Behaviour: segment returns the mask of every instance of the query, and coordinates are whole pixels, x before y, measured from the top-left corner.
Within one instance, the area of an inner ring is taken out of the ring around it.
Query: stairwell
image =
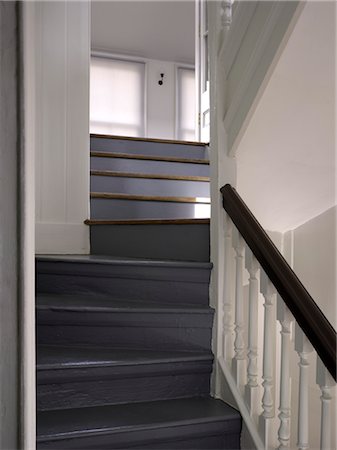
[[[37,258],[37,316],[38,360],[37,369],[38,449],[118,449],[132,448],[155,449],[240,449],[241,416],[234,408],[210,396],[210,379],[213,362],[211,347],[214,310],[209,306],[209,283],[212,266],[209,259],[209,188],[207,148],[203,145],[92,136],[91,142],[91,218],[87,222],[91,230],[91,256],[41,256]]]

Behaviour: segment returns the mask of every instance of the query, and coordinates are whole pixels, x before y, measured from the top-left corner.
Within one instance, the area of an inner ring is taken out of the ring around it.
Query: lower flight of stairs
[[[38,344],[37,383],[37,445],[38,449],[180,449],[240,449],[241,417],[237,411],[221,401],[210,397],[210,378],[213,361],[211,350],[213,311],[208,304],[208,293],[211,263],[158,261],[91,256],[46,256],[37,258],[37,340]]]

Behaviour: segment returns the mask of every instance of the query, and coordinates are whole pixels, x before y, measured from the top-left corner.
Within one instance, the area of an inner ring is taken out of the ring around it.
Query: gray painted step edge
[[[210,275],[212,264],[208,262],[192,262],[138,259],[134,258],[116,258],[103,255],[38,255],[36,258],[37,269],[38,273],[45,273],[89,275],[100,277],[137,278],[154,280],[189,281],[197,283],[209,283]]]
[[[90,224],[90,238],[91,252],[98,254],[108,254],[116,256],[133,257],[145,257],[155,259],[208,262],[210,258],[210,248],[209,223],[185,223],[180,224],[170,223],[150,223],[140,224],[135,223],[131,224]]]
[[[95,198],[91,198],[90,202],[91,210],[91,219],[113,220],[132,219],[161,219],[206,218],[210,217],[210,203],[179,203],[162,201],[149,201],[121,199]]]
[[[158,173],[170,175],[185,176],[204,176],[209,177],[210,170],[209,165],[190,163],[167,162],[163,161],[140,160],[117,158],[109,158],[101,156],[91,156],[90,161],[90,166],[91,170],[104,170],[126,172],[134,172],[147,174]]]
[[[201,181],[169,180],[140,178],[116,177],[100,175],[91,175],[90,180],[90,188],[92,192],[106,193],[119,193],[132,195],[134,194],[146,196],[152,196],[156,195],[166,197],[210,197],[210,192],[209,183]]]
[[[164,401],[128,404],[122,405],[43,412],[38,415],[38,442],[61,441],[67,437],[76,438],[80,437],[97,436],[104,434],[117,435],[121,433],[130,433],[130,431],[157,430],[168,428],[172,429],[176,427],[216,423],[222,423],[222,432],[239,433],[241,429],[241,419],[238,412],[221,401],[208,398],[190,398],[188,399],[168,400]]]

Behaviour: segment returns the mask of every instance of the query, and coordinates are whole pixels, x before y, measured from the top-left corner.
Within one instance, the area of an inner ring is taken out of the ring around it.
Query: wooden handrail
[[[330,323],[315,302],[259,223],[236,191],[229,183],[220,189],[223,197],[223,206],[226,211],[267,275],[282,298],[328,370],[336,382],[336,332]]]

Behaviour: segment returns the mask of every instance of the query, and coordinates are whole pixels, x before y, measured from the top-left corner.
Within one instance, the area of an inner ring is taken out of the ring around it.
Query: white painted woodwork
[[[89,229],[82,223],[89,215],[89,67],[90,45],[90,2],[61,2],[37,2],[35,27],[36,81],[37,96],[36,111],[36,249],[37,253],[89,253]]]
[[[275,314],[275,302],[276,292],[275,288],[263,270],[261,271],[260,282],[260,290],[264,298],[264,328],[263,351],[263,382],[262,413],[260,417],[260,433],[266,449],[269,448],[273,437],[271,434],[272,432],[273,420],[275,413],[275,328],[276,319]]]
[[[209,3],[205,0],[195,0],[195,51],[196,83],[196,140],[203,142],[209,142],[210,138],[210,80],[209,78],[210,72],[209,63],[210,65],[209,50],[209,34],[208,11]]]
[[[245,391],[245,399],[251,415],[256,418],[258,413],[259,403],[260,388],[258,384],[258,337],[259,321],[258,308],[259,282],[258,278],[259,264],[255,257],[252,253],[248,246],[246,246],[245,253],[245,266],[249,274],[249,300],[248,323],[248,353],[247,380]]]
[[[334,1],[325,2],[310,1],[301,3],[304,7],[300,16],[245,133],[241,140],[236,153],[238,168],[238,191],[265,229],[277,230],[283,233],[298,227],[304,236],[305,227],[301,231],[301,226],[336,205],[336,192],[335,188],[336,174],[335,120],[336,78],[335,57],[337,50],[337,42],[335,38],[337,25],[337,5]],[[312,240],[308,235],[307,242],[303,244],[305,248],[319,242],[320,238],[318,233]],[[322,278],[308,273],[308,280],[317,284]],[[336,294],[332,294],[322,291],[325,298],[336,298]],[[308,258],[305,250],[305,258],[308,263],[316,258]],[[316,149],[318,141],[321,150]]]
[[[225,355],[226,363],[230,364],[233,346],[229,344],[227,350],[224,349],[223,316],[224,302],[230,299],[229,287],[233,284],[227,284],[226,280],[231,280],[231,265],[225,269],[226,247],[232,249],[232,242],[225,244],[226,223],[227,219],[222,206],[222,197],[219,191],[220,187],[228,181],[235,186],[236,182],[236,164],[234,159],[228,157],[226,138],[221,119],[224,99],[223,86],[218,80],[218,71],[221,71],[223,66],[217,59],[219,41],[220,19],[218,12],[219,2],[209,2],[208,6],[209,18],[209,47],[211,64],[210,69],[210,94],[212,107],[210,111],[211,120],[210,147],[210,175],[211,180],[210,185],[212,201],[211,207],[210,232],[211,243],[210,249],[213,266],[210,288],[210,304],[216,308],[216,314],[213,331],[213,348],[214,354],[218,355],[212,378],[212,392],[221,398],[227,399],[224,387],[224,376],[219,361]],[[228,332],[226,342],[233,337]]]
[[[326,368],[319,357],[317,355],[316,377],[316,381],[321,391],[321,418],[320,441],[320,450],[329,450],[333,448],[332,441],[332,419],[331,421],[332,413],[332,388],[337,385]]]
[[[235,251],[236,268],[235,273],[235,329],[234,349],[233,372],[239,390],[243,393],[246,382],[246,354],[244,334],[244,318],[243,277],[245,244],[242,237],[235,227],[233,243]]]
[[[296,322],[295,329],[295,350],[297,351],[299,358],[299,387],[298,391],[299,395],[298,405],[298,434],[297,445],[299,449],[304,450],[309,448],[309,407],[310,409],[309,400],[309,369],[310,367],[309,356],[313,349],[311,344]]]
[[[232,278],[233,254],[232,250],[233,234],[233,225],[228,215],[225,216],[225,243],[224,286],[223,315],[223,358],[230,366],[232,362],[233,350],[233,339],[234,319],[233,310],[232,287]]]
[[[238,41],[234,53],[232,47],[223,47],[225,51],[231,49],[231,58],[228,64],[232,64],[223,81],[227,86],[226,108],[224,118],[224,125],[228,135],[228,141],[229,151],[234,155],[237,146],[256,108],[259,99],[266,86],[269,79],[294,26],[301,9],[300,2],[251,2],[256,4],[255,11],[247,10],[247,15],[251,15],[246,31],[242,39]],[[236,14],[241,8],[236,8],[233,12],[233,21],[229,33],[241,34],[235,28],[242,26],[242,15],[238,14],[238,21]],[[226,52],[224,51],[224,60],[226,61]],[[235,58],[232,57],[235,52]]]
[[[280,425],[278,431],[279,449],[282,450],[290,447],[291,417],[291,380],[290,375],[291,325],[293,321],[293,317],[291,313],[281,297],[278,294],[277,299],[277,318],[281,325],[281,364],[280,387],[280,396],[279,413]]]
[[[22,218],[21,233],[22,253],[20,260],[20,268],[22,281],[21,292],[21,359],[20,370],[22,378],[21,388],[22,404],[20,409],[21,421],[21,450],[33,450],[36,446],[36,380],[35,327],[35,165],[36,131],[35,115],[36,111],[36,90],[35,77],[36,73],[35,58],[35,20],[36,6],[35,2],[22,2],[22,16],[23,56],[24,72],[23,76],[24,108],[23,126],[24,134],[21,162],[21,204],[20,208]]]

